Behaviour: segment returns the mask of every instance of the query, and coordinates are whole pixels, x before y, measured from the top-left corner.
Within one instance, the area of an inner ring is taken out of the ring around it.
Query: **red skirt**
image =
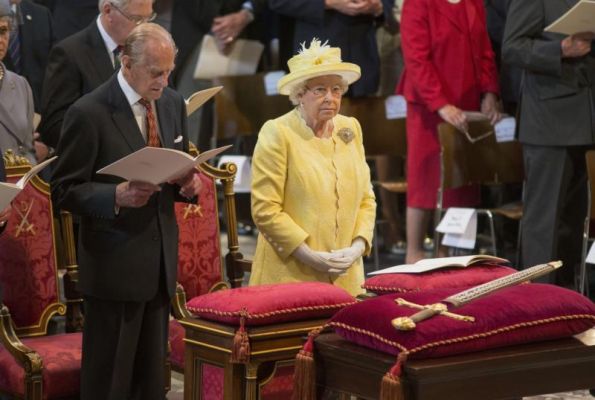
[[[437,127],[443,121],[437,113],[429,111],[426,107],[420,104],[408,102],[406,127],[407,131],[407,206],[415,208],[432,209],[436,208],[437,193],[440,183],[440,150]],[[446,190],[443,199],[443,208],[454,207],[474,207],[480,202],[480,192],[478,186],[465,186],[458,188]]]

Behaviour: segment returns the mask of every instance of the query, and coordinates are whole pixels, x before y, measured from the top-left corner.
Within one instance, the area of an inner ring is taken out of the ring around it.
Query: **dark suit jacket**
[[[122,208],[115,214],[115,189],[121,178],[96,174],[97,170],[125,156],[146,146],[131,109],[115,76],[95,90],[74,103],[64,118],[63,139],[56,150],[59,155],[51,182],[52,198],[56,206],[81,216],[79,232],[78,255],[80,266],[80,288],[83,294],[109,300],[126,301],[147,301],[157,293],[160,278],[164,275],[169,295],[173,295],[175,287],[177,266],[178,229],[174,212],[174,200],[180,188],[164,183],[161,191],[152,196],[148,204],[139,208]],[[162,142],[165,147],[188,151],[188,142],[184,99],[168,87],[156,104]],[[180,135],[185,139],[178,143],[173,140]]]
[[[177,85],[179,74],[187,62],[195,47],[210,30],[215,17],[220,16],[239,11],[246,0],[174,0],[172,11],[171,34],[178,48],[178,52],[176,62],[176,68],[173,73],[171,79]],[[254,12],[257,15],[261,13],[266,6],[266,0],[253,0]],[[249,30],[253,24],[251,22],[245,30]]]
[[[64,115],[69,107],[83,95],[90,92],[109,79],[114,73],[113,65],[95,21],[93,21],[88,27],[60,42],[50,51],[49,60],[43,87],[42,108],[42,120],[38,130],[44,143],[56,148],[59,139]]]
[[[47,3],[51,8],[55,26],[54,24],[56,39],[59,41],[80,31],[89,25],[96,18],[99,13],[98,4],[98,0],[48,0]]]
[[[558,18],[576,4],[577,0],[513,0],[510,7],[506,24],[502,51],[503,61],[524,69],[520,106],[519,135],[520,141],[527,144],[551,146],[586,145],[595,143],[595,109],[595,51],[584,57],[564,60],[561,56],[561,41],[565,35],[543,32],[544,28]]]
[[[20,75],[24,76],[30,84],[33,94],[35,109],[36,112],[41,112],[41,95],[44,76],[48,60],[48,55],[54,43],[54,35],[51,14],[46,7],[34,3],[30,0],[22,0],[20,6],[23,19],[23,24],[19,26],[19,32],[21,44],[21,71]],[[6,65],[9,70],[14,70],[11,57],[7,55],[4,60]]]
[[[380,63],[376,39],[376,29],[379,19],[372,16],[348,16],[333,10],[325,10],[324,1],[320,0],[269,0],[269,6],[271,10],[280,14],[294,19],[293,44],[293,55],[297,54],[303,42],[309,45],[313,37],[324,41],[328,40],[330,46],[341,48],[341,54],[343,61],[355,63],[361,67],[362,77],[350,87],[351,94],[355,96],[372,95],[377,91],[379,82]],[[385,14],[392,12],[393,1],[383,0]],[[285,41],[283,37],[279,41]]]

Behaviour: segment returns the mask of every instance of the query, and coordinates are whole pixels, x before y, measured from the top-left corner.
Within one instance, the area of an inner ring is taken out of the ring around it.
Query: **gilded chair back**
[[[58,267],[56,252],[56,230],[50,193],[48,184],[36,175],[12,202],[13,211],[4,232],[0,237],[0,284],[2,285],[3,303],[10,309],[16,332],[20,336],[34,336],[46,334],[50,318],[56,314],[65,314],[66,308],[59,298]],[[14,183],[30,169],[30,164],[16,162],[12,160],[6,165],[7,181]]]

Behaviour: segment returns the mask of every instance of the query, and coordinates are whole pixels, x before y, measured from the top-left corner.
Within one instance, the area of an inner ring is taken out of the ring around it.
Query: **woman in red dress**
[[[495,60],[487,32],[483,0],[406,0],[402,11],[401,26],[401,37],[405,68],[396,92],[404,95],[407,101],[407,138],[408,142],[407,175],[408,188],[407,201],[407,263],[412,263],[424,257],[422,244],[431,214],[436,205],[437,190],[439,186],[440,164],[439,143],[437,133],[437,125],[445,120],[461,130],[466,129],[467,122],[463,111],[479,110],[488,115],[494,124],[500,118],[498,97],[499,89]],[[444,192],[444,207],[476,205],[480,199],[477,187],[464,187]]]

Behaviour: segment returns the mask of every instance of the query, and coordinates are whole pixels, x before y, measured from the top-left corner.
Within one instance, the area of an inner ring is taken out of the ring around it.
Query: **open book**
[[[577,33],[588,32],[595,33],[595,0],[581,0],[573,7],[550,25],[545,28],[546,33],[547,32],[559,33],[567,35],[572,35]]]
[[[204,35],[201,45],[200,52],[195,69],[194,74],[194,79],[212,79],[221,76],[246,75],[255,73],[265,45],[255,40],[241,39],[236,39],[230,46],[229,52],[225,54],[221,52],[217,45],[216,40],[212,35]]]
[[[396,273],[421,273],[447,267],[466,267],[478,263],[490,263],[494,264],[509,263],[507,259],[497,257],[488,255],[472,255],[468,256],[449,257],[426,259],[421,260],[413,264],[407,264],[395,266],[372,272],[369,275]]]
[[[188,117],[193,113],[199,108],[207,101],[220,91],[224,86],[217,86],[214,87],[195,92],[189,98],[185,100],[186,104],[186,113]]]
[[[129,181],[139,181],[146,182],[157,185],[170,181],[183,176],[196,166],[212,158],[231,147],[233,145],[228,145],[200,153],[197,157],[193,157],[185,152],[173,149],[152,147],[145,147],[124,157],[117,161],[97,171],[98,174],[107,174],[121,177]]]
[[[31,179],[36,175],[49,164],[55,160],[58,156],[54,156],[34,166],[17,181],[16,183],[0,182],[0,210],[5,209],[10,203],[24,188],[29,181]]]

